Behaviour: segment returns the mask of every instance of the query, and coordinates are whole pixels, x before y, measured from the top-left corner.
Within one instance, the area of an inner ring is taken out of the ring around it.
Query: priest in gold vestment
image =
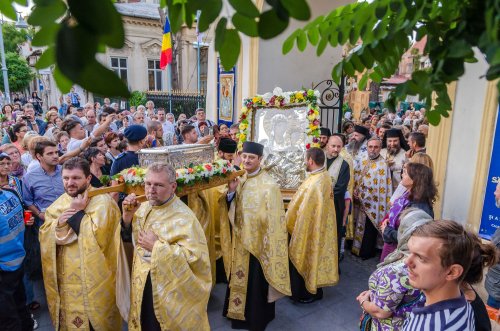
[[[117,255],[120,242],[120,212],[118,206],[110,196],[106,194],[88,198],[91,176],[88,162],[80,158],[74,158],[67,161],[63,166],[62,174],[65,191],[46,211],[45,221],[40,230],[40,241],[45,290],[51,318],[56,330],[120,330],[122,321],[115,300],[115,277],[117,262]]]
[[[280,188],[271,176],[259,168],[263,153],[263,145],[252,142],[244,142],[242,153],[243,166],[248,174],[245,181],[234,180],[228,184],[227,201],[235,207],[235,215],[231,224],[221,224],[221,244],[229,242],[223,237],[228,234],[227,228],[231,227],[231,241],[232,249],[223,249],[223,253],[231,254],[230,271],[230,277],[223,314],[232,320],[232,327],[236,329],[264,330],[266,326],[275,316],[275,301],[285,295],[291,295],[289,273],[287,235],[286,226],[284,218],[284,208]]]
[[[306,151],[306,165],[309,176],[301,185],[290,202],[286,215],[287,230],[290,235],[289,251],[292,299],[301,303],[309,303],[322,298],[323,294],[322,287],[335,285],[339,281],[338,269],[337,222],[332,189],[332,181],[325,167],[325,153],[319,148],[312,148]]]
[[[192,211],[175,195],[176,184],[175,170],[169,165],[162,163],[154,163],[148,167],[145,179],[145,192],[148,201],[139,205],[134,194],[127,196],[123,202],[122,237],[125,241],[131,240],[134,246],[134,253],[131,282],[130,310],[128,320],[129,330],[153,331],[158,330],[209,330],[207,306],[212,284],[209,255],[205,235],[201,225]]]

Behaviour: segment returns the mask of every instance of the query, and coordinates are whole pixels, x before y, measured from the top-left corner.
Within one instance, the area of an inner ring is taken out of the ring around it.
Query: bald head
[[[338,156],[343,147],[343,142],[341,138],[341,137],[334,135],[330,137],[329,138],[325,148],[325,152],[328,158],[333,158]]]

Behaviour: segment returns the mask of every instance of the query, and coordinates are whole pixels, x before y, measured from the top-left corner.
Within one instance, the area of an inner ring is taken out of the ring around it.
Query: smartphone
[[[203,129],[202,136],[204,137],[210,134],[210,128],[206,127]]]
[[[213,127],[210,127],[209,130],[209,135],[213,135],[214,134],[213,131]]]

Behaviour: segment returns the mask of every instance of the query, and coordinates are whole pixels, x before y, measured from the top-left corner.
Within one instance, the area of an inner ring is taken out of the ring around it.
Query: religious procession
[[[14,23],[0,30],[3,76],[0,123],[0,331],[63,330],[121,331],[290,330],[391,331],[500,330],[500,125],[497,63],[484,40],[492,38],[490,18],[500,13],[490,2],[484,5],[486,26],[469,28],[470,4],[454,1],[457,13],[440,1],[374,1],[244,1],[217,0],[174,2],[89,0],[85,11],[70,0],[0,8]],[[18,77],[2,47],[16,37],[18,55],[37,69],[23,86],[8,87]],[[457,50],[474,37],[483,39],[451,56],[435,43],[446,37]],[[442,20],[453,20],[445,37],[430,28],[436,18],[426,12],[432,8]],[[465,38],[456,32],[456,22],[463,22],[459,30],[471,32]],[[108,17],[109,29],[92,21]],[[305,50],[307,43],[318,48],[316,55]],[[382,43],[388,56],[378,56]],[[55,39],[44,45],[52,29]],[[290,38],[274,38],[284,31]],[[329,56],[319,56],[329,46]]]

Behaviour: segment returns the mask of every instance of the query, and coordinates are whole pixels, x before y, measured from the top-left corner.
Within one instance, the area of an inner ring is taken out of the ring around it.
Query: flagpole
[[[168,88],[169,100],[169,113],[172,113],[172,79],[171,64],[168,64],[167,67]]]
[[[201,48],[200,41],[200,32],[198,28],[199,20],[201,12],[199,9],[197,12],[197,26],[196,30],[197,34],[197,81],[198,101],[198,109],[200,106],[200,89],[201,91],[200,84],[200,46]]]

